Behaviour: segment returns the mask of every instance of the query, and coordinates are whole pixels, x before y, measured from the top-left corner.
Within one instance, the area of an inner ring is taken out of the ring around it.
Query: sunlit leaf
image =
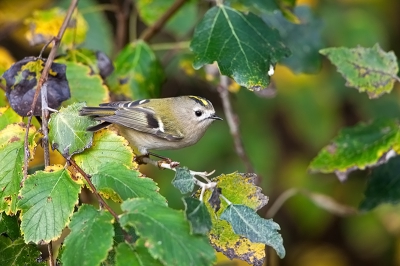
[[[15,61],[15,60],[10,53],[6,49],[1,46],[0,47],[0,79],[1,81],[1,77],[6,70],[11,67],[11,66]]]
[[[2,130],[8,126],[10,124],[14,123],[18,123],[22,122],[22,117],[17,114],[11,107],[0,107],[0,130]]]
[[[145,42],[141,41],[136,41],[138,42],[128,44],[118,55],[114,61],[115,63],[115,70],[107,80],[111,90],[115,93],[124,95],[131,98],[136,99],[154,98],[159,97],[161,85],[164,80],[164,74],[163,69],[155,54]]]
[[[0,132],[0,159],[1,157],[0,163],[0,211],[4,211],[8,214],[17,212],[16,211],[17,196],[20,189],[20,184],[23,177],[22,170],[24,158],[24,141],[26,130],[26,126],[22,124],[13,124],[8,126]],[[36,129],[32,126],[29,131],[29,145],[30,159],[32,159],[36,145],[33,141]]]
[[[244,260],[252,265],[262,266],[265,258],[265,244],[251,242],[250,240],[234,233],[230,224],[226,221],[219,219],[220,214],[224,212],[228,206],[225,201],[220,201],[220,208],[216,213],[208,202],[206,202],[206,206],[211,214],[212,224],[213,224],[209,236],[211,243],[216,249],[222,252],[231,259],[236,258]],[[247,206],[254,210],[258,210],[267,204],[269,198],[261,193],[261,188],[254,185],[254,181],[257,176],[250,174],[243,174],[233,173],[226,175],[222,175],[212,180],[218,183],[218,188],[222,194],[234,204],[242,204]],[[208,189],[204,195],[204,199],[209,199],[212,193]]]
[[[26,36],[31,45],[44,44],[50,41],[55,36],[57,36],[66,15],[65,11],[59,8],[54,8],[47,10],[37,10],[33,11],[32,16],[26,19],[25,22],[29,29]],[[78,44],[84,42],[88,28],[87,23],[79,12],[75,11],[72,20],[64,34],[61,44],[63,46],[72,48]]]
[[[399,125],[396,120],[380,119],[367,124],[362,123],[350,128],[346,128],[341,130],[336,138],[333,139],[329,145],[322,149],[315,159],[314,158],[309,167],[312,172],[337,173],[339,180],[345,180],[350,172],[356,169],[363,169],[385,162],[391,157],[400,152],[399,137],[400,139],[399,129]]]
[[[222,74],[232,77],[237,83],[250,89],[254,89],[259,90],[268,86],[270,79],[268,72],[271,66],[273,66],[281,59],[290,55],[290,50],[283,44],[277,31],[269,27],[257,16],[251,13],[246,15],[224,5],[219,5],[208,10],[203,19],[196,27],[191,44],[191,48],[195,55],[194,68],[198,69],[206,64],[211,64],[216,60]]]
[[[145,199],[131,199],[122,203],[122,209],[126,212],[120,216],[120,224],[125,228],[134,227],[138,235],[144,240],[149,251],[153,258],[160,260],[165,265],[211,265],[215,260],[215,253],[206,237],[198,235],[191,235],[189,225],[184,216],[183,212],[172,209]]]
[[[97,105],[101,103],[110,101],[108,88],[103,84],[104,82],[100,75],[92,73],[92,69],[88,66],[81,63],[75,62],[69,62],[60,59],[56,62],[61,62],[66,65],[67,69],[66,73],[68,77],[68,82],[70,87],[71,93],[71,98],[63,103],[64,106],[77,102],[85,102],[89,106],[93,105]]]
[[[128,146],[128,142],[122,137],[117,135],[117,133],[107,129],[95,132],[93,139],[93,144],[90,148],[85,150],[81,153],[74,155],[73,157],[76,162],[86,173],[91,175],[97,173],[100,167],[114,162],[120,164],[122,164],[130,168],[133,167],[133,154],[132,149]]]
[[[108,251],[111,249],[113,242],[114,231],[112,223],[113,218],[111,214],[103,210],[96,210],[92,205],[82,205],[79,209],[79,211],[73,215],[69,228],[71,229],[71,233],[66,238],[64,243],[65,247],[61,260],[66,265],[99,265],[99,263],[107,258]]]
[[[319,51],[321,54],[326,55],[331,62],[336,66],[338,70],[346,80],[346,86],[355,88],[361,92],[367,92],[369,98],[379,98],[382,94],[391,92],[391,91],[396,80],[399,81],[400,79],[397,75],[399,69],[396,56],[393,52],[384,52],[377,43],[374,47],[370,48],[357,47],[352,49],[343,47],[337,48],[327,48]]]
[[[24,235],[24,239],[26,243],[32,242],[37,243],[46,243],[61,236],[62,231],[69,222],[69,219],[73,212],[75,204],[78,202],[78,194],[80,191],[80,186],[72,180],[69,172],[60,165],[56,166],[49,167],[44,171],[38,171],[26,180],[20,194],[21,198],[18,203],[18,207],[22,212],[21,230]]]
[[[87,106],[83,103],[76,103],[62,109],[57,113],[53,113],[49,122],[49,138],[51,146],[62,154],[68,157],[89,147],[92,143],[93,133],[86,130],[89,127],[98,124],[94,120],[83,116],[79,116],[78,112],[82,107]]]
[[[130,170],[125,166],[114,162],[110,162],[99,168],[97,173],[92,176],[92,181],[96,188],[103,193],[119,201],[126,200],[130,198],[146,198],[163,205],[166,205],[166,200],[158,191],[159,189],[156,184],[152,179],[144,177],[139,177],[140,173],[136,170]],[[115,193],[118,195],[113,195]]]

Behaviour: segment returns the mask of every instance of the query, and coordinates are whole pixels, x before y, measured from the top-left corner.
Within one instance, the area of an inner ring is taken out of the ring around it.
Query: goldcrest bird
[[[181,96],[177,97],[156,99],[148,99],[132,101],[124,101],[104,103],[97,107],[84,107],[80,110],[79,114],[83,116],[89,116],[95,119],[103,122],[86,130],[91,131],[96,131],[108,126],[111,124],[115,124],[121,135],[125,137],[133,146],[137,147],[140,154],[144,155],[148,155],[150,150],[161,150],[180,149],[195,144],[204,134],[213,121],[222,119],[215,114],[214,108],[211,102],[204,98],[196,96]]]

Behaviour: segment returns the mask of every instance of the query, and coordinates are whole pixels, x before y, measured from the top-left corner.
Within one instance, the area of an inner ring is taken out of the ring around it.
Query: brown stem
[[[225,115],[231,134],[233,138],[236,152],[240,159],[244,162],[247,172],[251,173],[255,171],[254,170],[246,153],[244,149],[239,130],[238,122],[237,121],[237,117],[232,108],[231,103],[229,97],[228,84],[229,80],[228,77],[221,75],[220,78],[220,84],[218,90],[222,103]]]
[[[123,47],[126,41],[127,22],[129,14],[130,9],[129,8],[131,1],[123,0],[121,4],[118,0],[113,0],[115,7],[116,5],[116,10],[117,10],[115,14],[116,20],[116,48],[115,46],[116,51],[120,51]]]
[[[51,240],[47,246],[48,247],[49,259],[49,265],[51,266],[55,266],[53,252],[52,242]]]
[[[49,141],[48,134],[48,124],[49,112],[47,98],[47,83],[44,83],[42,87],[41,99],[42,101],[42,132],[44,136],[43,135],[42,141],[42,145],[44,152],[44,166],[47,167],[50,165],[50,159],[49,144],[48,139]]]
[[[0,83],[0,88],[5,91],[6,91],[6,86],[4,84]]]
[[[30,111],[28,112],[27,116],[29,116],[26,130],[24,148],[25,152],[24,156],[24,160],[23,177],[22,184],[26,180],[28,173],[28,163],[30,155],[29,150],[29,143],[28,139],[29,135],[29,129],[31,124],[34,111],[41,89],[43,85],[46,81],[48,76],[49,71],[56,55],[61,40],[64,34],[71,19],[73,12],[77,5],[78,0],[71,0],[71,3],[67,12],[66,16],[60,29],[56,37],[52,39],[53,45],[38,83],[34,96]]]
[[[148,41],[161,29],[164,25],[175,13],[179,8],[185,4],[186,0],[176,0],[173,4],[159,19],[159,20],[155,22],[152,26],[147,28],[140,36],[140,40],[141,39],[147,42]]]
[[[107,209],[117,222],[118,220],[119,222],[119,217],[103,199],[94,186],[90,179],[90,176],[72,159],[68,158],[68,157],[63,155],[66,160],[67,160],[69,164],[73,166],[84,178],[94,194],[95,194],[100,204]]]

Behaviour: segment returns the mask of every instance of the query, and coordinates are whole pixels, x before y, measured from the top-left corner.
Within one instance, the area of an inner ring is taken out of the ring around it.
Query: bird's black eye
[[[195,110],[195,114],[198,118],[199,117],[204,113],[202,111],[198,110],[196,112]]]

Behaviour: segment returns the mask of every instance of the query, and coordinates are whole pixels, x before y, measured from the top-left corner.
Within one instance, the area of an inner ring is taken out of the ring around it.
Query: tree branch
[[[27,127],[25,136],[24,151],[25,149],[24,158],[23,179],[21,185],[26,180],[28,173],[28,162],[30,157],[28,136],[29,138],[29,130],[32,120],[34,110],[38,100],[39,94],[43,85],[47,80],[49,71],[56,55],[60,42],[64,34],[71,19],[73,12],[77,5],[78,0],[72,0],[62,25],[57,35],[51,42],[53,42],[53,46],[46,61],[46,63],[38,83],[31,106],[31,110],[27,113],[28,118]]]
[[[159,20],[155,22],[152,26],[147,28],[140,36],[139,38],[143,40],[144,41],[149,41],[164,25],[175,13],[175,12],[179,10],[179,8],[185,4],[186,0],[176,0],[172,6],[159,18]]]
[[[229,80],[227,76],[220,75],[220,85],[218,86],[218,90],[222,103],[225,115],[231,134],[233,138],[236,152],[240,159],[244,162],[247,172],[251,173],[255,171],[254,170],[246,153],[244,149],[239,130],[238,122],[237,121],[237,117],[232,108],[231,103],[229,97],[228,84]]]

